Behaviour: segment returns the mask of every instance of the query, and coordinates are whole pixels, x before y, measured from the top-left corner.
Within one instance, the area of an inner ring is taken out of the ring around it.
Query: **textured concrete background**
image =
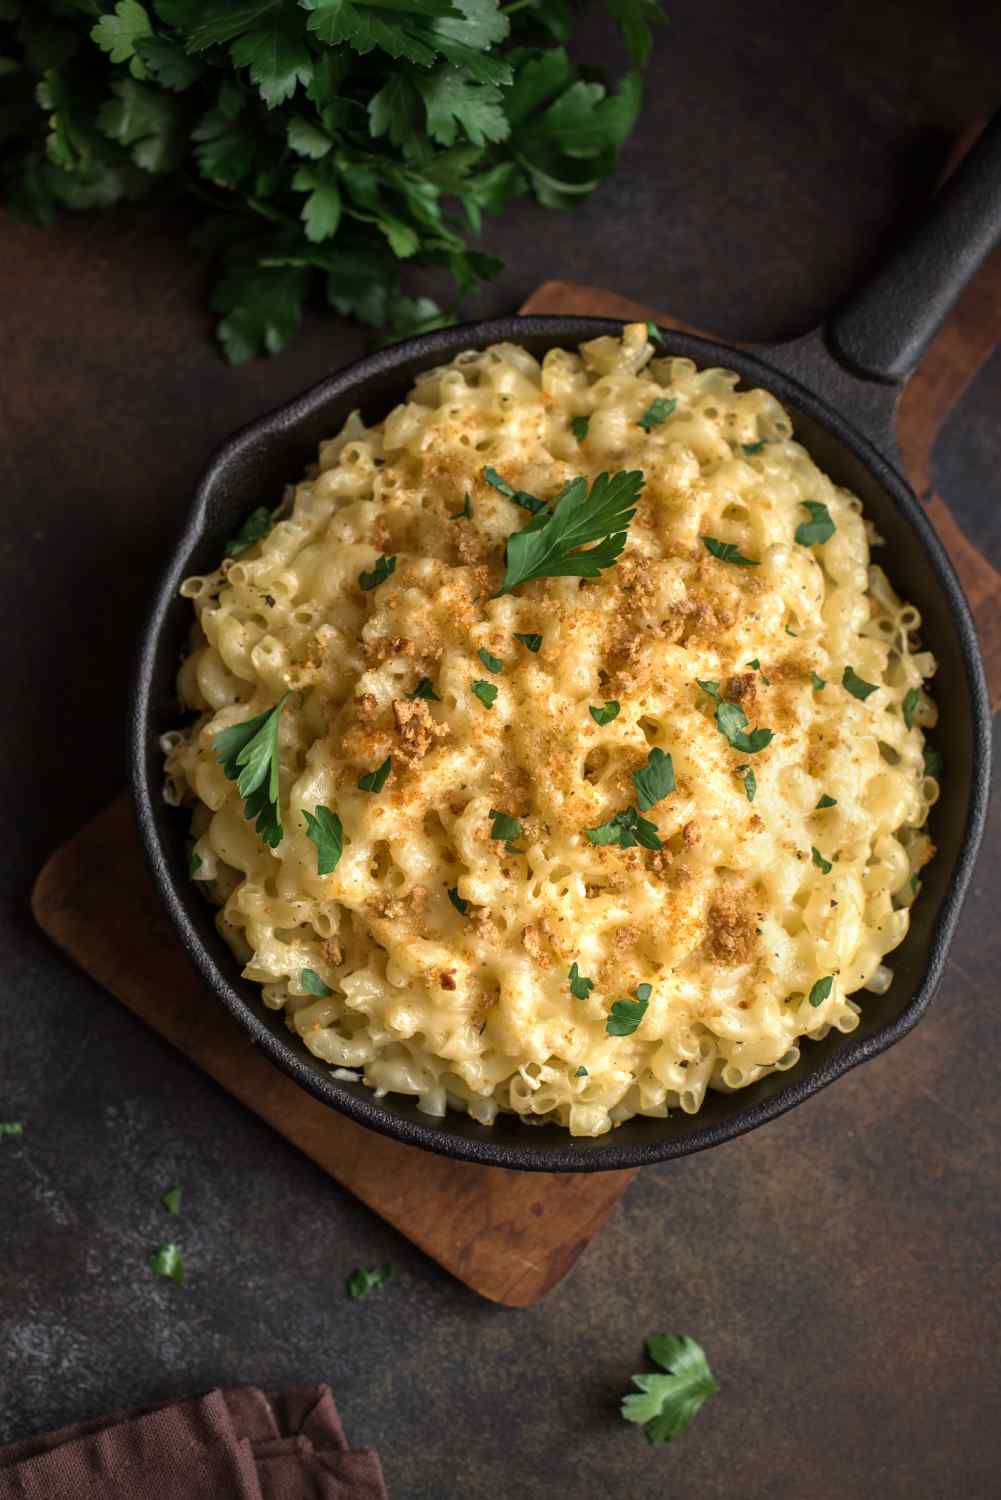
[[[531,1499],[692,1495],[778,1500],[995,1496],[1001,1469],[997,1052],[1001,816],[997,807],[941,997],[923,1026],[899,1047],[764,1131],[698,1158],[644,1172],[572,1278],[543,1307],[516,1313],[483,1304],[440,1272],[64,962],[33,929],[27,905],[31,879],[48,852],[122,787],[122,711],[136,626],[206,455],[228,431],[361,351],[359,331],[320,317],[286,356],[234,372],[219,363],[206,336],[201,271],[186,249],[185,227],[143,210],[69,222],[55,230],[0,229],[0,455],[6,523],[0,545],[0,676],[6,699],[0,803],[2,824],[0,1119],[24,1118],[24,1137],[0,1141],[0,1440],[123,1404],[221,1383],[329,1379],[354,1441],[378,1445],[396,1500],[515,1494]],[[879,0],[874,5],[674,0],[650,70],[650,103],[618,177],[585,208],[563,218],[521,204],[485,238],[510,264],[474,311],[506,312],[548,276],[598,281],[730,336],[782,337],[821,318],[919,202],[952,134],[969,116],[997,106],[1001,21],[996,4]],[[646,1333],[685,1331],[703,1341],[723,1389],[681,1445],[654,1453],[615,1413]],[[976,542],[1000,562],[1001,358],[995,358],[948,429],[938,455],[938,479]],[[389,1259],[397,1279],[364,1304],[345,1300],[343,1278],[355,1266]],[[148,1251],[175,1231],[190,1271],[186,1289],[150,1278]],[[599,18],[582,31],[581,55],[607,56],[607,32]],[[182,1220],[167,1220],[158,1195],[175,1182],[185,1187]]]

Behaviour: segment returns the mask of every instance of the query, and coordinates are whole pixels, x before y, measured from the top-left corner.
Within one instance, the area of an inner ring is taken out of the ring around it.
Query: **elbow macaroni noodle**
[[[908,729],[902,705],[936,669],[916,640],[920,620],[869,559],[876,538],[853,495],[833,485],[794,439],[788,414],[765,390],[737,390],[737,375],[658,354],[641,324],[539,361],[518,345],[500,344],[421,375],[408,401],[370,429],[354,413],[259,543],[181,588],[197,617],[179,691],[198,721],[166,738],[168,797],[191,805],[199,878],[219,908],[218,927],[271,1008],[332,1068],[356,1070],[375,1091],[409,1093],[432,1116],[453,1106],[490,1125],[499,1110],[558,1121],[575,1135],[596,1136],[631,1116],[698,1111],[707,1089],[734,1090],[797,1063],[801,1041],[858,1025],[857,991],[887,989],[886,955],[905,938],[916,873],[935,851],[922,828],[938,787],[923,771],[923,735],[937,711],[922,691]],[[640,468],[646,479],[622,557],[596,579],[543,578],[498,598],[506,540],[528,517],[482,476],[489,465],[513,486],[551,500],[571,477]],[[273,850],[260,842],[212,743],[221,730],[270,708],[289,689],[279,731],[283,841]],[[662,848],[595,846],[583,834],[635,800],[631,776],[656,745],[673,756],[677,787],[650,810]],[[731,748],[697,679],[709,679],[775,737],[753,756]],[[323,803],[343,820],[344,852],[333,874],[320,876],[303,815]],[[653,987],[646,1012],[633,1035],[608,1035],[609,1007],[643,983]],[[795,542],[806,499],[826,505],[837,529],[821,546]],[[491,836],[491,809],[519,818],[524,831],[513,847]],[[365,592],[358,578],[381,555],[397,558],[391,577]],[[734,542],[756,568],[716,559],[699,538]],[[359,790],[357,781],[392,755],[392,771],[381,793]],[[638,423],[656,397],[676,404],[659,426]],[[846,666],[875,688],[863,702],[841,684]],[[570,994],[571,963],[595,982],[587,999]],[[588,708],[618,700],[619,715],[599,726]],[[332,993],[319,999],[302,984],[311,969]],[[471,690],[483,679],[498,689],[490,709]],[[437,698],[408,698],[426,676]],[[830,975],[829,995],[811,1004],[813,986]],[[500,673],[485,668],[479,649],[503,661]],[[536,652],[515,635],[542,635]],[[580,441],[570,419],[590,419]]]

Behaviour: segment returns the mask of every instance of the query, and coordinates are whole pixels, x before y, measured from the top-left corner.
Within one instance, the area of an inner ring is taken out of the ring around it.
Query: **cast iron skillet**
[[[1001,115],[938,194],[930,216],[827,328],[784,346],[740,350],[672,331],[662,334],[668,351],[707,366],[725,366],[777,394],[793,415],[796,435],[833,479],[855,491],[887,544],[881,555],[895,587],[921,611],[923,638],[939,660],[934,692],[941,716],[935,735],[947,767],[930,828],[939,853],[928,868],[908,937],[892,957],[894,982],[885,996],[865,995],[859,1030],[806,1045],[799,1065],[731,1095],[711,1093],[697,1117],[635,1118],[598,1140],[572,1139],[558,1126],[527,1127],[504,1115],[489,1129],[456,1112],[434,1121],[401,1095],[378,1099],[362,1084],[335,1080],[261,1001],[214,928],[213,911],[186,875],[186,815],[164,805],[159,735],[180,722],[175,676],[190,626],[190,605],[176,592],[184,576],[211,571],[247,512],[280,496],[356,406],[371,423],[404,398],[417,372],[501,340],[517,341],[536,353],[621,331],[616,321],[579,317],[514,317],[436,331],[386,349],[333,376],[237,434],[214,457],[198,490],[192,512],[157,594],[142,646],[131,725],[132,777],[141,834],[157,887],[186,948],[212,989],[270,1059],[322,1101],[373,1129],[443,1154],[507,1168],[578,1172],[645,1165],[716,1145],[774,1118],[897,1041],[921,1018],[938,984],[982,832],[988,791],[990,712],[981,659],[968,607],[947,556],[897,466],[892,419],[904,382],[960,289],[1001,234]]]

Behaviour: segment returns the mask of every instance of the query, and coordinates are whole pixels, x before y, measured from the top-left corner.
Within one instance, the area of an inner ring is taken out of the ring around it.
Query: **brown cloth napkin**
[[[388,1500],[378,1457],[373,1450],[350,1450],[329,1388],[323,1385],[264,1394],[255,1388],[215,1390],[203,1396],[142,1407],[77,1424],[0,1448],[0,1500]]]

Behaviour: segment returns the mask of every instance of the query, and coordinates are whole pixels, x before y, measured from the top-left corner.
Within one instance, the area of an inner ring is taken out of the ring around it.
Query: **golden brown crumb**
[[[530,957],[543,968],[551,967],[552,959],[548,946],[547,939],[538,926],[528,924],[524,929],[522,936],[523,944]]]
[[[445,737],[449,732],[448,726],[437,722],[432,715],[427,703],[423,700],[396,699],[392,704],[399,740],[398,754],[407,765],[413,766],[423,758],[436,741]]]
[[[367,662],[371,665],[379,665],[391,658],[401,656],[413,656],[415,649],[414,642],[410,639],[396,635],[381,635],[365,641],[365,654]]]
[[[722,888],[714,897],[707,914],[707,943],[714,958],[726,965],[734,965],[748,962],[752,955],[755,937],[754,918],[750,910],[740,905],[736,895],[731,891]]]
[[[740,673],[732,676],[725,681],[723,696],[728,701],[737,703],[746,709],[752,708],[756,702],[757,690],[756,677],[754,673]]]

